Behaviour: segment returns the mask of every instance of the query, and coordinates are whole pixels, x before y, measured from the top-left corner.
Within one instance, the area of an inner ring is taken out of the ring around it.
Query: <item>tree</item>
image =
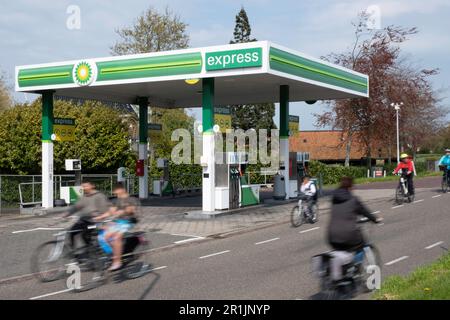
[[[163,14],[161,14],[154,9],[150,8],[144,12],[136,20],[132,27],[115,30],[122,39],[110,48],[113,55],[120,55],[142,53],[162,51],[180,49],[188,47],[189,37],[186,33],[187,24],[181,21],[179,16],[174,14],[167,6]]]
[[[111,49],[113,55],[133,54],[162,51],[168,50],[183,49],[188,47],[189,37],[186,32],[187,24],[181,21],[180,17],[176,15],[167,7],[162,15],[154,9],[150,8],[137,18],[135,23],[132,27],[116,30],[122,40],[116,43]],[[163,126],[163,132],[161,137],[150,141],[150,156],[153,160],[154,156],[165,157],[170,156],[172,145],[170,141],[172,130],[179,128],[189,128],[193,127],[194,119],[186,114],[185,109],[168,109],[152,107],[151,112],[152,116],[148,119],[155,123],[161,123]],[[139,120],[136,113],[130,119],[137,125]],[[170,119],[177,119],[172,124]],[[176,123],[177,127],[172,126]]]
[[[236,16],[235,23],[235,27],[233,35],[234,35],[234,40],[230,40],[230,44],[241,43],[257,41],[255,40],[257,39],[251,38],[251,29],[247,14],[244,8],[242,6],[240,11]]]
[[[357,137],[364,146],[368,165],[370,168],[374,144],[381,141],[386,137],[386,133],[391,133],[396,121],[386,121],[393,114],[388,95],[389,88],[398,86],[391,74],[398,65],[400,54],[399,44],[407,40],[408,36],[418,33],[416,28],[404,28],[397,26],[389,26],[379,30],[371,30],[367,28],[369,16],[364,12],[359,14],[357,22],[353,24],[355,28],[355,39],[350,50],[340,54],[333,53],[325,59],[368,75],[370,83],[369,90],[369,99],[348,99],[328,102],[331,108],[330,112],[318,116],[318,125],[330,125],[343,130],[345,143],[350,143],[358,131]],[[347,148],[348,153],[350,148]]]
[[[8,90],[5,84],[4,77],[4,76],[0,74],[0,112],[10,107],[11,105],[11,98],[9,94]]]
[[[234,128],[239,128],[244,130],[253,129],[259,130],[260,129],[272,129],[276,127],[273,121],[273,118],[275,114],[275,105],[272,103],[264,103],[262,104],[236,105],[231,106],[232,124]],[[234,39],[229,42],[232,44],[250,42],[256,41],[257,40],[251,37],[251,27],[245,10],[243,6],[236,16],[236,23],[233,35]]]
[[[82,160],[83,172],[88,173],[115,173],[118,167],[125,166],[131,167],[134,162],[134,157],[128,142],[127,125],[123,120],[119,112],[97,102],[88,101],[80,105],[76,105],[70,102],[56,100],[54,106],[54,116],[64,118],[74,118],[76,125],[75,134],[77,139],[72,142],[54,142],[54,169],[56,173],[64,173],[64,160],[70,158],[78,158]],[[31,104],[19,104],[1,113],[0,130],[0,172],[15,174],[39,174],[41,166],[41,99],[37,99]]]

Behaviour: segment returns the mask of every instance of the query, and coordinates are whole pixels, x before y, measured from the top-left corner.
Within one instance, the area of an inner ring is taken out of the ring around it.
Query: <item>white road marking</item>
[[[372,212],[371,214],[377,214],[381,212],[382,211],[377,210],[379,211]]]
[[[162,267],[157,267],[149,270],[147,271],[152,271],[159,270],[167,268],[167,266],[160,266]]]
[[[12,234],[25,233],[25,232],[40,231],[49,231],[62,230],[65,228],[52,228],[42,227],[38,227],[38,228],[23,230],[13,231]]]
[[[202,259],[214,256],[219,255],[230,252],[230,250],[227,250],[223,251],[207,255],[199,257],[199,259]]]
[[[320,229],[320,227],[315,227],[313,228],[307,229],[299,232],[300,234],[315,230]]]
[[[417,203],[422,202],[425,200],[423,199],[419,199],[421,200],[416,200],[412,203]]]
[[[399,258],[391,261],[387,263],[384,264],[387,266],[392,265],[396,263],[406,259],[410,257],[408,256],[403,256]]]
[[[425,249],[427,250],[437,246],[443,244],[443,241],[438,241],[440,242],[437,242],[424,248]]]
[[[403,205],[397,205],[399,206],[395,206],[390,209],[394,209],[399,208],[405,206]]]
[[[30,298],[29,300],[34,300],[46,297],[55,295],[71,291],[74,289],[67,289],[59,291],[46,294]]]
[[[271,239],[255,243],[255,245],[263,244],[266,243],[278,240],[281,238],[274,238],[272,239]]]
[[[202,237],[199,237],[197,238],[192,238],[176,241],[173,243],[178,244],[189,242],[201,240],[206,238]]]
[[[440,196],[442,195],[434,195],[436,196],[432,196],[432,198],[442,197]]]

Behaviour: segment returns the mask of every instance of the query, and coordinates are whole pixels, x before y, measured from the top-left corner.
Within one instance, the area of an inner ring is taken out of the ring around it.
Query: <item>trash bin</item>
[[[274,199],[279,200],[283,200],[286,198],[285,181],[285,177],[282,175],[278,173],[274,176],[273,196]]]

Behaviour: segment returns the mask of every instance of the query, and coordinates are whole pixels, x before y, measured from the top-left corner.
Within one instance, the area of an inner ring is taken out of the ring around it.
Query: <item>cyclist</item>
[[[444,173],[443,175],[444,179],[447,178],[447,181],[450,181],[450,148],[448,148],[444,150],[446,154],[443,156],[441,158],[438,165],[444,167]]]
[[[414,164],[409,158],[408,154],[404,153],[402,153],[400,157],[400,161],[399,163],[393,172],[393,174],[397,174],[401,169],[402,172],[405,176],[407,181],[408,191],[410,195],[414,195],[415,193],[413,181],[413,176],[415,172]]]
[[[300,188],[300,192],[299,196],[308,203],[308,215],[312,213],[312,207],[315,202],[316,202],[317,198],[317,189],[314,182],[310,180],[310,176],[307,175],[303,177],[303,179],[302,184]]]
[[[369,210],[351,192],[354,180],[350,177],[343,177],[339,188],[332,192],[326,192],[332,195],[332,201],[331,216],[328,228],[328,243],[335,251],[332,252],[333,258],[331,262],[332,272],[331,272],[333,280],[337,281],[341,279],[342,275],[342,266],[352,261],[354,252],[361,250],[366,243],[363,234],[358,225],[358,216],[364,216],[375,223],[380,223],[383,219],[375,214],[371,214]]]
[[[114,271],[119,269],[123,266],[121,262],[123,247],[123,238],[124,234],[134,227],[137,222],[136,213],[137,215],[138,201],[136,198],[130,197],[123,184],[118,183],[113,187],[113,192],[117,197],[117,201],[108,211],[93,219],[96,221],[100,221],[109,217],[113,218],[112,222],[106,225],[104,238],[111,246],[113,250],[113,263],[109,270]]]
[[[75,236],[80,233],[82,238],[86,245],[89,245],[90,241],[88,226],[93,224],[92,218],[99,215],[108,210],[109,206],[109,202],[107,198],[104,194],[97,190],[95,184],[89,181],[82,182],[83,195],[68,211],[64,216],[65,218],[75,213],[79,213],[79,219],[70,229],[71,246],[75,249]]]

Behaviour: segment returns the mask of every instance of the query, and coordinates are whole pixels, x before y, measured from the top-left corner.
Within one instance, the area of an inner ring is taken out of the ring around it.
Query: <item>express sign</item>
[[[206,71],[229,69],[241,68],[256,67],[260,67],[262,64],[262,48],[250,48],[248,49],[233,50],[225,51],[213,52],[209,52],[205,54],[206,66]]]

